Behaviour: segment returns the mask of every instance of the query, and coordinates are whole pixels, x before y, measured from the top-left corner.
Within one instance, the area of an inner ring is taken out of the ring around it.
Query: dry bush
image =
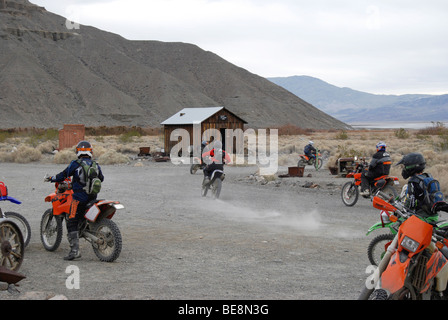
[[[72,160],[76,160],[77,159],[76,155],[75,150],[74,148],[70,149],[65,149],[60,151],[55,154],[54,159],[54,163],[61,164],[69,164]]]
[[[129,157],[126,156],[113,150],[108,150],[103,154],[99,157],[97,159],[100,164],[108,165],[109,164],[121,164],[130,162]]]
[[[8,160],[8,162],[23,163],[28,163],[40,160],[42,156],[41,152],[35,148],[24,145],[19,145],[16,150],[5,155]]]

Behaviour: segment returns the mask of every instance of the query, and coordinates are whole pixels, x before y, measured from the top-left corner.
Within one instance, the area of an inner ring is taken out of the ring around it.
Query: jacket
[[[76,161],[78,160],[73,160],[64,170],[51,178],[51,182],[60,182],[64,181],[67,177],[73,177],[72,181],[73,199],[86,203],[94,199],[90,195],[86,193],[84,189],[85,185],[81,180],[81,176],[83,173],[83,169],[81,165]],[[100,166],[98,164],[98,178],[102,181],[104,181],[104,177],[101,170]],[[88,158],[81,158],[82,161],[86,163],[90,166],[92,163],[92,159]]]

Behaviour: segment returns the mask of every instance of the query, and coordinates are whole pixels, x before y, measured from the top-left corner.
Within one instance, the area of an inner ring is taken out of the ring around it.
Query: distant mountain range
[[[448,94],[441,95],[408,94],[404,95],[380,95],[367,93],[347,88],[337,87],[319,79],[308,76],[293,76],[289,77],[281,77],[269,78],[267,79],[284,88],[328,114],[346,123],[363,122],[394,121],[448,121]]]

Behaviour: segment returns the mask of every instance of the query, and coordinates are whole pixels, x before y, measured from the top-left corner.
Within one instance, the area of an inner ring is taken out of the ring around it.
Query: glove
[[[46,174],[44,178],[44,182],[51,182],[52,178],[52,176],[48,174]]]
[[[443,211],[448,212],[448,205],[447,203],[443,201],[438,201],[440,202],[437,202],[433,205],[432,210],[435,214],[436,213],[439,211]]]

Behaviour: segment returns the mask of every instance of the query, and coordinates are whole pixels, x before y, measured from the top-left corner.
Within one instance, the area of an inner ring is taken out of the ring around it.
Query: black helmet
[[[87,156],[91,158],[93,153],[91,144],[87,141],[80,141],[76,147],[76,153],[78,158],[85,156]]]
[[[416,173],[420,173],[421,172],[425,169],[426,163],[424,158],[422,154],[418,153],[410,153],[406,155],[395,165],[403,165],[402,175],[405,180]]]

